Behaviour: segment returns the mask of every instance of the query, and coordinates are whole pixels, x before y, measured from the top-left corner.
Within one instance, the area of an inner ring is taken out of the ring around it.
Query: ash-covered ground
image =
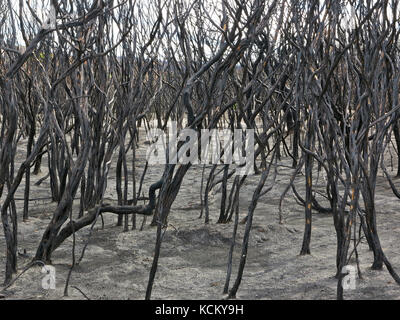
[[[296,203],[290,190],[283,203],[284,224],[279,224],[278,209],[279,199],[293,172],[290,166],[290,159],[282,159],[277,167],[277,178],[272,190],[260,199],[254,217],[247,260],[242,282],[237,295],[237,299],[335,299],[337,282],[335,275],[336,237],[331,214],[313,213],[311,255],[299,256],[304,226],[304,209]],[[86,299],[78,289],[91,299],[144,299],[155,246],[156,228],[150,226],[151,217],[147,219],[144,229],[123,232],[123,227],[116,227],[117,215],[105,213],[103,230],[100,218],[96,225],[82,262],[74,268],[70,281],[69,296],[63,297],[65,282],[72,260],[72,237],[56,250],[52,260],[56,273],[56,289],[44,290],[42,284],[43,274],[39,266],[31,268],[19,277],[5,293],[5,299]],[[222,299],[233,223],[217,224],[220,206],[220,193],[217,186],[210,194],[210,224],[204,224],[204,218],[200,219],[200,191],[202,166],[194,165],[188,171],[170,214],[163,242],[159,264],[152,295],[152,299]],[[384,251],[396,270],[400,272],[400,200],[395,198],[385,178],[379,175],[376,198],[378,230]],[[19,274],[30,261],[34,255],[44,230],[57,206],[49,200],[30,201],[29,221],[22,222],[22,200],[16,200],[20,218],[18,228]],[[400,299],[400,288],[391,277],[385,268],[381,271],[370,270],[372,255],[364,238],[358,247],[363,278],[356,281],[356,290],[345,290],[345,299]],[[251,197],[261,175],[255,175],[248,178],[240,194],[240,221],[246,216]],[[45,157],[41,173],[37,176],[32,176],[31,199],[49,197],[49,179],[45,180],[39,187],[32,184],[47,174]],[[231,284],[235,281],[240,256],[245,225],[240,223],[237,235]],[[144,191],[160,178],[163,170],[161,166],[150,166],[144,181]],[[115,189],[115,160],[110,171],[105,201],[114,202],[117,197]],[[89,226],[76,233],[76,255],[78,259],[88,237]],[[146,145],[142,144],[137,154],[137,182],[145,165]],[[5,254],[5,243],[3,235],[0,239],[0,266],[4,269],[0,274],[0,282],[4,282]],[[301,173],[296,180],[297,190],[304,195],[304,177]],[[19,160],[16,164],[17,168],[25,156],[25,143],[18,147]],[[16,199],[23,199],[23,182],[17,194]],[[314,184],[323,188],[323,174]],[[78,214],[79,199],[75,201],[74,214]],[[265,189],[272,184],[272,178],[266,182]],[[137,220],[139,229],[143,218],[138,216]],[[212,165],[205,169],[206,178]],[[394,181],[400,188],[400,181]],[[350,262],[355,266],[355,259]]]

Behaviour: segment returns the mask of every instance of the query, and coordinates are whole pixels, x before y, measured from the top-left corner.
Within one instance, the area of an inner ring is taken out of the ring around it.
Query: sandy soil
[[[255,214],[246,267],[237,299],[335,299],[337,282],[334,277],[335,269],[336,238],[331,214],[314,213],[313,219],[311,255],[299,256],[304,225],[304,209],[296,203],[291,193],[287,195],[283,206],[286,222],[282,225],[278,223],[278,209],[279,197],[287,184],[293,171],[285,166],[278,166],[276,183],[271,191],[260,199]],[[227,261],[233,224],[215,224],[219,214],[220,194],[216,191],[211,195],[210,214],[212,221],[207,226],[199,217],[201,166],[193,166],[188,172],[180,191],[171,211],[163,243],[158,270],[153,290],[152,299],[221,299],[226,273]],[[116,227],[117,216],[110,214],[104,214],[105,226],[102,230],[100,220],[96,225],[83,260],[73,271],[70,285],[77,287],[91,299],[144,299],[154,249],[156,229],[149,226],[149,218],[143,231],[135,230],[122,233],[122,227]],[[72,237],[66,241],[53,255],[53,262],[56,272],[56,290],[44,290],[41,285],[43,275],[40,267],[30,268],[6,292],[5,299],[84,299],[83,294],[70,286],[69,297],[63,297],[64,285],[71,262]],[[400,272],[400,223],[399,200],[394,197],[385,179],[380,175],[377,189],[378,229],[384,251],[394,267]],[[359,248],[363,279],[357,279],[356,289],[345,291],[345,299],[400,299],[400,290],[386,270],[371,271],[372,255],[364,239]],[[22,222],[22,200],[17,200],[19,216],[18,247],[19,254],[18,267],[20,273],[32,258],[45,228],[56,206],[48,200],[37,200],[30,203],[30,221]],[[240,196],[240,218],[245,218],[251,197],[260,177],[256,175],[248,178]],[[244,230],[244,224],[239,226],[231,284],[236,276]],[[49,181],[45,180],[40,186],[32,186],[31,199],[49,197]],[[145,180],[144,191],[152,183],[158,180],[162,172],[162,166],[151,166]],[[105,199],[116,199],[114,160]],[[76,253],[78,257],[87,238],[89,227],[78,231]],[[142,145],[138,152],[138,181],[143,170],[146,146]],[[5,242],[2,235],[0,241],[0,268],[5,267]],[[44,158],[41,174],[32,177],[32,184],[46,174]],[[298,177],[297,188],[304,195],[303,177]],[[18,149],[20,160],[25,157],[25,141]],[[15,198],[23,199],[23,183]],[[0,272],[0,283],[4,282],[4,271]],[[289,160],[284,158],[281,164],[290,165]],[[78,213],[76,200],[74,212]],[[139,227],[143,217],[139,217],[138,222]]]

